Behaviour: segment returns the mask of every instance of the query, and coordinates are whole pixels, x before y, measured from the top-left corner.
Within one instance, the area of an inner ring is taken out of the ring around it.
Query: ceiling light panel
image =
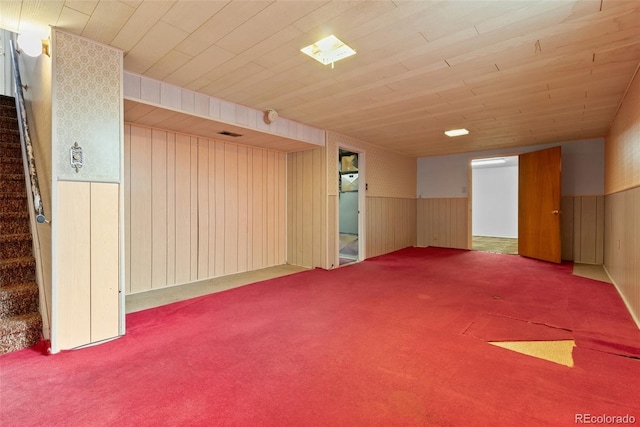
[[[447,136],[452,137],[460,136],[469,134],[469,132],[467,129],[461,128],[463,129],[457,129],[449,130],[444,132]]]
[[[301,51],[311,57],[325,65],[329,64],[333,64],[339,60],[341,60],[353,55],[357,52],[333,35],[331,35],[301,49]]]

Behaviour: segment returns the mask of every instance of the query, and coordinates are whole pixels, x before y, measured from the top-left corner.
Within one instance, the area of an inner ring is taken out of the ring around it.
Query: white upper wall
[[[494,150],[450,155],[419,158],[417,176],[417,198],[452,198],[467,197],[467,188],[469,184],[469,162],[473,157],[506,156],[535,151],[556,146],[562,146],[562,195],[599,195],[604,194],[604,139],[599,138],[589,140],[523,147],[511,150]]]
[[[514,238],[518,238],[518,165],[502,167],[481,167],[473,169],[472,176],[472,189],[473,193],[472,204],[472,235],[477,236],[488,236]]]

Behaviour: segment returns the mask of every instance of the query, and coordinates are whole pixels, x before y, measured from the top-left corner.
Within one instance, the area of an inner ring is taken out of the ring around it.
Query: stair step
[[[0,142],[15,143],[20,143],[20,135],[19,130],[12,129],[8,129],[0,128]]]
[[[18,146],[18,150],[6,151],[4,151],[0,152],[0,164],[10,164],[17,163],[22,164],[22,159],[21,152],[19,150],[20,147]],[[21,154],[18,156],[14,155],[17,153]]]
[[[4,95],[0,95],[0,105],[3,106],[14,106],[15,108],[15,98],[13,97],[8,96]]]
[[[33,255],[32,235],[29,232],[24,234],[6,234],[4,235],[0,234],[0,259],[21,258]]]
[[[41,315],[37,312],[27,314],[4,319],[0,319],[0,354],[4,354],[36,345],[41,340],[42,322]]]
[[[0,213],[16,212],[27,211],[28,205],[25,192],[10,192],[12,193],[6,192],[8,193],[0,193]]]
[[[5,161],[0,162],[0,175],[9,174],[19,174],[23,173],[24,169],[23,163],[22,163],[21,159],[17,159],[5,159]]]
[[[0,107],[0,117],[9,117],[16,118],[17,116],[15,105],[3,105],[1,106]]]
[[[30,257],[26,257],[7,259],[0,259],[0,287],[8,286],[20,283],[32,282],[35,281],[35,260],[31,255]]]
[[[18,118],[17,116],[9,117],[4,117],[0,116],[0,129],[18,129]]]
[[[37,283],[22,283],[4,287],[0,287],[0,319],[3,319],[38,311],[39,307],[38,294],[39,292]]]
[[[0,142],[0,157],[6,159],[18,159],[22,160],[22,153],[20,144],[16,142]]]
[[[23,212],[0,213],[0,234],[23,234],[30,233],[30,221],[28,212]]]
[[[7,193],[18,193],[25,194],[26,188],[24,174],[4,174],[0,176],[0,192]]]
[[[17,117],[1,117],[0,115],[0,128],[5,129],[11,129],[18,130],[18,122]]]

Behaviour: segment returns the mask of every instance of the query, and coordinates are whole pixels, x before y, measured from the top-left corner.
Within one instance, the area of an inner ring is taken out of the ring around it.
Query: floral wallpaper
[[[122,52],[87,39],[69,34],[55,29],[52,34],[53,42],[53,126],[54,165],[57,180],[120,182],[122,109],[121,91],[122,77]],[[82,149],[82,166],[78,169],[71,166],[71,148],[76,142]]]

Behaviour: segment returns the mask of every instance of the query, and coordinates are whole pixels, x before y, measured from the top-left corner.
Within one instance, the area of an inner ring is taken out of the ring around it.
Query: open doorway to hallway
[[[471,165],[472,235],[472,250],[508,254],[518,254],[518,156],[503,156],[490,158],[476,159],[472,160]]]
[[[338,157],[339,161],[338,170],[339,175],[338,185],[339,205],[338,209],[339,229],[339,264],[344,265],[360,260],[360,233],[359,226],[360,200],[359,157],[358,153],[340,148]]]

